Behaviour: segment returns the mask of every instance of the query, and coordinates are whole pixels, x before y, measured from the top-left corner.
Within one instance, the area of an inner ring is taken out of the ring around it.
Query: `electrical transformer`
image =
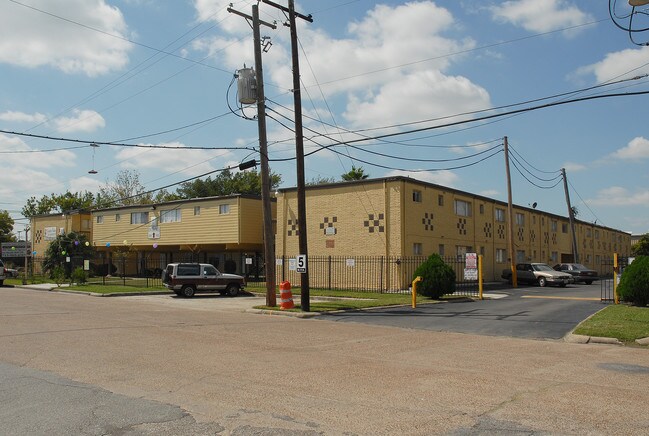
[[[245,68],[238,70],[237,75],[238,79],[237,84],[239,103],[247,105],[257,103],[257,91],[256,76],[253,68]]]

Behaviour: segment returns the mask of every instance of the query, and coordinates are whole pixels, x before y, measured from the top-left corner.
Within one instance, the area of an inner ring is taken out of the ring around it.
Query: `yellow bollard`
[[[422,277],[421,276],[417,276],[412,282],[412,286],[411,284],[412,290],[412,308],[416,308],[416,284],[421,281],[422,281]]]
[[[483,256],[479,254],[478,259],[478,270],[479,290],[479,299],[482,300],[483,298],[483,285],[482,268]]]

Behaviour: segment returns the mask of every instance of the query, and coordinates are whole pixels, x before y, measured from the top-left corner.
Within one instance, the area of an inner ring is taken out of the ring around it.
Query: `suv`
[[[531,284],[538,283],[539,286],[543,287],[547,285],[556,285],[564,288],[569,283],[573,283],[574,281],[571,275],[563,272],[556,271],[546,264],[542,263],[520,263],[516,265],[517,281],[523,283],[523,282]],[[510,269],[505,269],[502,273],[501,277],[510,282],[512,281],[512,273]]]
[[[233,297],[237,295],[239,291],[244,289],[246,283],[244,277],[233,274],[221,273],[212,264],[192,263],[172,263],[167,265],[166,269],[162,273],[162,281],[167,288],[175,292],[177,295],[189,298],[200,292],[216,292]]]
[[[2,286],[6,277],[6,271],[4,265],[4,264],[1,259],[0,262],[0,286]]]

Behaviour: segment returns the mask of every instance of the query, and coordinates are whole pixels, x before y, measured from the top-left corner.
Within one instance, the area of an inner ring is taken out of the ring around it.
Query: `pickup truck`
[[[538,283],[539,286],[544,287],[547,285],[554,285],[564,287],[568,284],[574,282],[574,281],[571,275],[564,272],[556,271],[548,265],[544,263],[518,263],[516,266],[517,282],[531,284]],[[504,269],[500,277],[512,283],[512,273],[510,269]]]

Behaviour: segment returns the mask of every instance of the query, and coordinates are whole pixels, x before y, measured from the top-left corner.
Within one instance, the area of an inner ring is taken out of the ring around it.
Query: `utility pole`
[[[517,288],[517,275],[515,262],[514,243],[513,239],[514,237],[513,211],[511,183],[508,146],[508,139],[506,135],[504,138],[504,153],[505,157],[506,173],[508,196],[508,249],[510,257],[510,267],[512,274],[512,286]]]
[[[296,150],[297,180],[297,191],[299,254],[308,258],[307,230],[306,219],[305,182],[304,151],[302,119],[302,114],[300,80],[298,46],[296,23],[296,16],[309,22],[313,22],[312,17],[295,12],[294,0],[288,0],[288,8],[282,6],[269,0],[262,0],[263,2],[288,13],[291,38],[294,104],[295,118]],[[301,277],[301,310],[305,312],[310,312],[310,295],[309,272],[308,267]]]
[[[257,112],[258,124],[261,168],[263,233],[264,233],[264,248],[266,291],[266,305],[270,307],[276,307],[276,283],[274,245],[275,240],[272,225],[272,210],[270,194],[271,183],[270,178],[270,172],[268,160],[265,107],[265,100],[262,61],[262,54],[260,30],[260,23],[275,30],[276,25],[260,21],[259,16],[258,5],[254,4],[252,8],[252,17],[229,8],[228,12],[234,13],[252,21],[255,58]]]
[[[572,208],[570,200],[566,173],[565,168],[561,168],[561,172],[563,177],[564,188],[569,217],[569,221],[571,229],[572,237],[573,262],[579,263],[578,249],[575,230],[574,221],[574,212]]]

